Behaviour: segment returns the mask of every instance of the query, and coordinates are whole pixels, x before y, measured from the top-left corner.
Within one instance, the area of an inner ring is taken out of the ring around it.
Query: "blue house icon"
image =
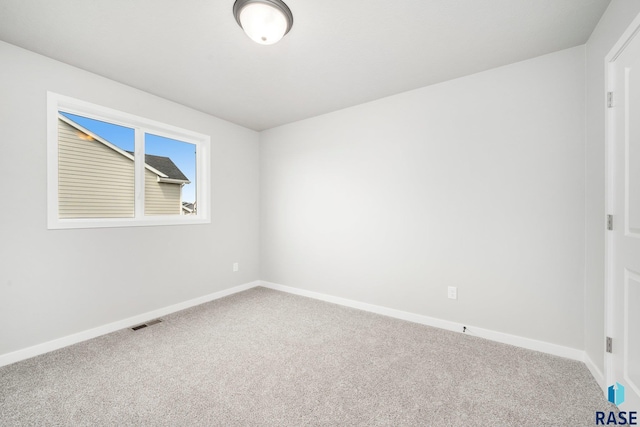
[[[625,399],[625,390],[624,386],[617,382],[616,384],[608,387],[608,401],[616,405],[617,406],[623,403]]]

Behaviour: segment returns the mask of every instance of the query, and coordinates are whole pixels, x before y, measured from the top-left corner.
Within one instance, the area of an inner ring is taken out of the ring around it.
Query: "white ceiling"
[[[294,15],[293,29],[283,40],[273,46],[262,46],[251,41],[237,25],[232,13],[233,0],[0,0],[0,39],[255,130],[262,130],[413,89],[567,48],[584,44],[611,0],[285,0]]]

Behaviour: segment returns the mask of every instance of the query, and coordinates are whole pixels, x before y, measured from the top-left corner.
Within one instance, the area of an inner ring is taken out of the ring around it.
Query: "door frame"
[[[614,196],[615,192],[613,175],[615,167],[615,110],[607,106],[609,92],[615,92],[615,80],[614,63],[634,37],[640,37],[640,12],[623,33],[606,56],[604,62],[605,70],[605,90],[603,96],[603,104],[605,108],[605,210],[604,217],[606,222],[607,215],[614,214],[614,228],[615,226],[615,218],[620,215],[615,210],[615,201]],[[613,265],[614,261],[613,246],[613,233],[609,232],[605,225],[605,287],[604,291],[605,305],[605,338],[614,335],[614,286]],[[604,353],[604,391],[606,395],[607,385],[614,384],[616,380],[615,375],[614,357],[612,353],[607,353],[605,348]],[[614,107],[616,102],[614,96],[613,103]]]

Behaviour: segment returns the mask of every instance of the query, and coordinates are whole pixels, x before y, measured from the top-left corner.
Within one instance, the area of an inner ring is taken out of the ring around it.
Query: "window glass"
[[[58,210],[60,218],[131,218],[135,216],[134,156],[130,151],[134,146],[134,129],[66,113],[61,113],[58,119]]]
[[[153,134],[146,133],[144,146],[146,163],[145,178],[145,215],[197,215],[196,180],[196,145],[194,144]]]

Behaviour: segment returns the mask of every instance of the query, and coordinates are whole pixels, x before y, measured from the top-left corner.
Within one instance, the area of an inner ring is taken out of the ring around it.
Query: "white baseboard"
[[[352,300],[264,281],[255,281],[190,300],[118,321],[6,354],[0,355],[0,367],[68,346],[145,322],[163,316],[198,305],[259,286],[311,298],[421,324],[461,333],[464,325],[459,323]],[[584,351],[546,342],[467,325],[467,334],[503,343],[584,362],[600,386],[604,389],[604,376],[586,355]]]
[[[585,352],[583,361],[600,387],[605,394],[607,388],[605,379],[604,375],[591,359]]]
[[[140,324],[150,320],[211,301],[259,286],[259,282],[255,281],[203,296],[121,320],[91,329],[80,332],[67,336],[6,354],[0,355],[0,367],[7,365],[68,346],[103,335]]]
[[[571,359],[583,362],[585,358],[584,351],[551,343],[504,333],[431,317],[347,299],[301,289],[264,281],[259,281],[260,285],[267,288],[316,299],[400,319],[456,332],[462,333],[463,326],[467,327],[465,334],[476,336],[494,341]]]

